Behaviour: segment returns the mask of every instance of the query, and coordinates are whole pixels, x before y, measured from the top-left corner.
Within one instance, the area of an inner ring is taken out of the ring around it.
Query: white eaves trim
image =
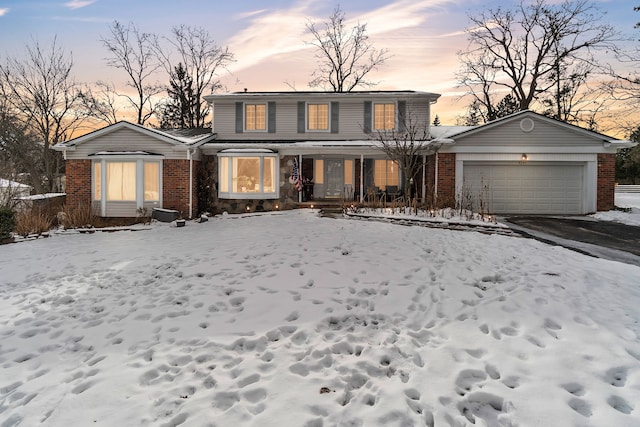
[[[195,148],[205,143],[210,140],[215,138],[215,133],[210,133],[202,134],[195,136],[177,136],[158,130],[152,129],[125,121],[122,121],[110,126],[96,130],[84,135],[65,142],[59,143],[51,147],[53,149],[57,151],[73,151],[77,145],[81,144],[119,130],[122,129],[129,129],[149,136],[172,145],[178,150],[183,149]]]

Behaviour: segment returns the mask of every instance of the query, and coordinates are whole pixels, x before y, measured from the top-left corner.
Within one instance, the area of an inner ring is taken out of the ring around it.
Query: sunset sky
[[[247,89],[253,91],[291,90],[287,83],[299,90],[308,90],[310,75],[315,66],[314,49],[304,42],[311,40],[304,26],[308,19],[322,20],[329,16],[337,2],[321,0],[243,0],[231,1],[209,0],[157,0],[153,1],[131,0],[0,0],[0,61],[8,55],[21,56],[25,45],[37,40],[46,47],[56,37],[65,50],[73,54],[75,79],[84,82],[100,80],[110,81],[120,88],[125,80],[123,73],[106,65],[107,51],[99,40],[109,35],[109,25],[117,20],[125,24],[132,22],[143,31],[166,35],[173,26],[184,24],[206,28],[220,46],[228,46],[236,61],[220,76],[228,92]],[[492,0],[343,0],[340,4],[351,24],[359,22],[368,24],[368,33],[376,47],[388,49],[392,56],[387,63],[371,76],[381,90],[410,89],[443,94],[434,110],[444,124],[455,124],[456,117],[464,111],[467,101],[456,101],[459,93],[455,86],[455,73],[459,67],[456,52],[466,47],[465,29],[468,25],[467,15],[484,8],[510,4],[511,0],[497,2]],[[594,2],[606,15],[606,20],[626,36],[640,38],[640,30],[634,30],[633,25],[640,20],[640,13],[633,12],[633,7],[640,3],[632,0],[599,0]]]

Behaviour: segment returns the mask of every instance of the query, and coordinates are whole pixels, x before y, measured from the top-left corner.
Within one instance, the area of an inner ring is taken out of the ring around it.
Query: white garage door
[[[494,164],[465,162],[463,166],[464,186],[469,189],[474,196],[481,194],[487,200],[490,212],[501,214],[585,214],[583,207],[583,177],[586,167],[582,164],[543,164],[530,162],[513,164],[495,163]]]

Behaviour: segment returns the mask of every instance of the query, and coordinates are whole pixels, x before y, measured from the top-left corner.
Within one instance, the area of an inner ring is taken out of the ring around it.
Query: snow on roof
[[[31,186],[14,181],[9,180],[0,178],[0,187],[5,188],[11,187],[12,188],[32,188]]]
[[[430,133],[433,138],[448,138],[454,135],[467,131],[476,127],[477,126],[430,126]]]
[[[211,129],[204,128],[192,129],[157,129],[151,128],[125,121],[122,121],[117,123],[91,132],[71,140],[55,144],[52,148],[56,150],[63,151],[97,137],[104,135],[122,128],[127,128],[148,134],[159,139],[163,139],[167,142],[176,145],[196,145],[207,140],[216,137]]]
[[[37,194],[28,196],[20,197],[19,196],[19,200],[27,201],[32,200],[38,200],[52,198],[61,197],[66,195],[66,193],[45,193],[43,194]]]
[[[221,150],[220,153],[274,153],[274,151],[270,149],[264,148],[231,148],[229,149]]]
[[[157,154],[144,151],[101,151],[88,155],[91,156],[162,156],[161,154]]]
[[[192,144],[211,136],[213,134],[211,128],[197,128],[195,129],[154,129],[152,130],[161,133],[178,141],[182,142],[186,144]]]

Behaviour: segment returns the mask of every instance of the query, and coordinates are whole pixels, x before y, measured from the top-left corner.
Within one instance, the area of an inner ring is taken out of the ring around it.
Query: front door
[[[339,198],[342,196],[344,183],[344,178],[343,159],[325,159],[325,177],[326,183],[325,198]]]

